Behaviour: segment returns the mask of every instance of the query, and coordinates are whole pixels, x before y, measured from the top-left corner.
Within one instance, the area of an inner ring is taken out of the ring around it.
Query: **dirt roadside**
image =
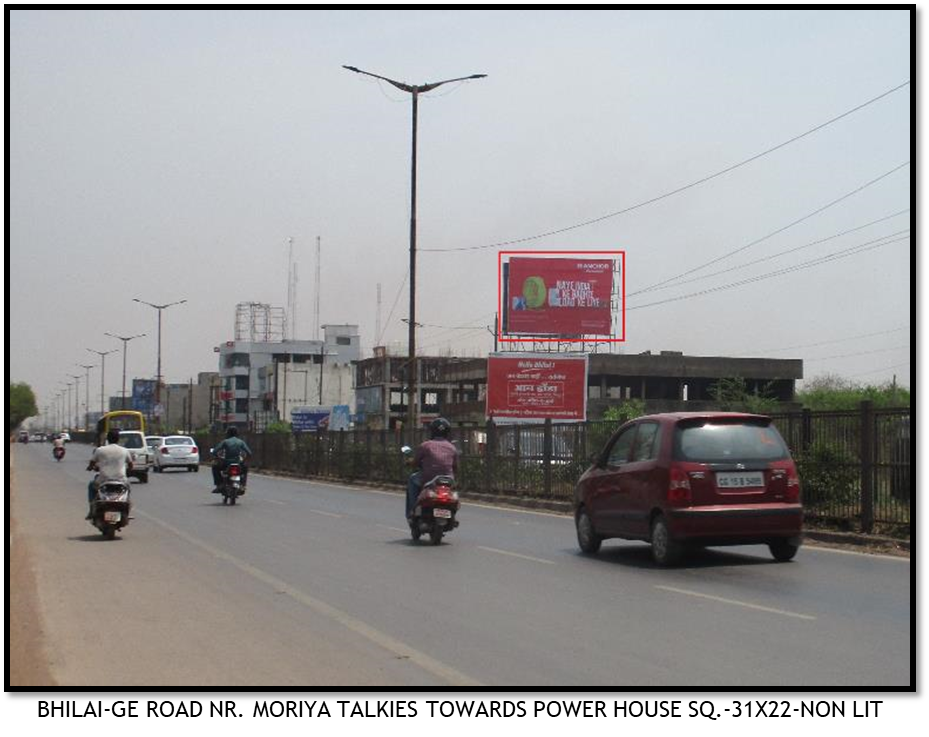
[[[15,512],[16,506],[12,483],[14,470],[11,462],[8,492],[10,496],[9,545],[9,594],[8,609],[9,637],[8,641],[9,673],[7,687],[13,689],[54,687],[58,685],[52,676],[44,648],[44,634],[38,602],[36,575],[25,538],[18,531]]]

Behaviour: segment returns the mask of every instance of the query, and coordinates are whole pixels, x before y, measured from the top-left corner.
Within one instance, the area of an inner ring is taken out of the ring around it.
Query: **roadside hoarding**
[[[313,406],[311,407],[294,407],[291,413],[291,423],[293,432],[312,432],[323,431],[329,429],[330,418],[333,408],[330,406]]]
[[[587,377],[588,360],[586,355],[542,353],[498,353],[489,355],[486,415],[496,421],[521,421],[550,419],[554,421],[584,421],[586,417]]]
[[[151,415],[154,403],[156,381],[148,379],[132,379],[132,389],[131,408],[146,415]]]
[[[503,301],[502,309],[505,334],[520,335],[575,337],[587,335],[608,336],[613,334],[612,310],[614,259],[579,254],[568,257],[511,256],[507,262],[501,264]]]

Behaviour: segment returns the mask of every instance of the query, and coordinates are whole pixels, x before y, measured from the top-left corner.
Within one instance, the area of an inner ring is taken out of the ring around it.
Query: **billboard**
[[[515,252],[501,252],[503,334],[568,337],[613,335],[612,309],[614,265],[619,261],[622,272],[621,259],[607,258],[574,254],[569,257],[511,256],[506,264],[502,262],[502,254]],[[609,255],[618,256],[621,251]]]
[[[156,381],[148,379],[132,379],[132,389],[131,408],[146,415],[151,415],[153,409]]]
[[[291,423],[293,432],[315,432],[329,429],[330,414],[333,408],[330,406],[316,406],[312,407],[296,407],[291,410]]]
[[[550,419],[554,421],[584,421],[586,417],[587,377],[588,364],[586,355],[577,355],[546,353],[499,353],[488,356],[488,375],[486,415],[496,421],[525,421]]]

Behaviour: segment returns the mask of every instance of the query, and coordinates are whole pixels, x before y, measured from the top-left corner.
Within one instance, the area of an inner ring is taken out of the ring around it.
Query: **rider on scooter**
[[[128,473],[132,470],[132,457],[130,451],[118,444],[121,431],[113,429],[107,433],[106,444],[100,446],[95,449],[87,467],[88,471],[97,470],[97,475],[88,483],[88,502],[91,506],[96,496],[97,488],[104,483],[110,481],[118,481],[129,487]],[[91,520],[90,509],[85,519]]]
[[[242,488],[241,493],[245,493],[248,469],[244,462],[252,453],[248,445],[238,437],[238,429],[234,426],[230,426],[227,430],[225,439],[211,450],[216,459],[212,469],[214,484],[213,493],[221,493],[222,477],[221,471],[232,463],[237,463],[241,466],[242,476]]]
[[[409,464],[417,470],[409,477],[406,498],[406,518],[410,520],[420,492],[425,484],[441,475],[455,477],[458,467],[458,450],[449,439],[451,424],[445,419],[440,417],[432,421],[429,426],[431,439],[420,444]]]

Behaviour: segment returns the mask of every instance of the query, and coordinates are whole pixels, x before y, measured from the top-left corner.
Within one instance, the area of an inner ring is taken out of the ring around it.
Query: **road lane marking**
[[[421,668],[453,685],[462,686],[484,686],[484,684],[445,664],[341,610],[323,601],[305,593],[281,579],[195,537],[152,515],[142,512],[139,514],[194,546],[220,559],[228,562],[243,572],[273,588],[277,592],[285,594],[316,612],[332,619],[353,632],[399,657],[414,663]]]
[[[397,532],[405,533],[409,532],[409,528],[405,529],[386,525],[380,524],[378,522],[377,526],[385,529]]]
[[[822,546],[815,544],[819,541],[805,541],[803,548],[804,554],[811,551],[820,552],[824,552],[855,556],[864,556],[870,558],[875,558],[885,560],[890,560],[910,564],[910,557],[906,556],[899,556],[840,549],[826,546]]]
[[[483,546],[476,546],[481,550],[489,552],[511,556],[536,562],[555,565],[555,561],[535,557],[509,551]]]
[[[321,510],[315,509],[309,509],[310,512],[326,516],[337,518],[341,518],[344,516],[341,514],[333,513]]]
[[[273,499],[262,499],[259,501],[263,501],[274,504],[286,506],[286,502],[281,501]]]
[[[756,610],[807,620],[816,620],[815,616],[807,615],[750,603],[702,593],[668,586],[657,585],[655,588],[667,591],[706,599],[722,603],[739,606]]]

